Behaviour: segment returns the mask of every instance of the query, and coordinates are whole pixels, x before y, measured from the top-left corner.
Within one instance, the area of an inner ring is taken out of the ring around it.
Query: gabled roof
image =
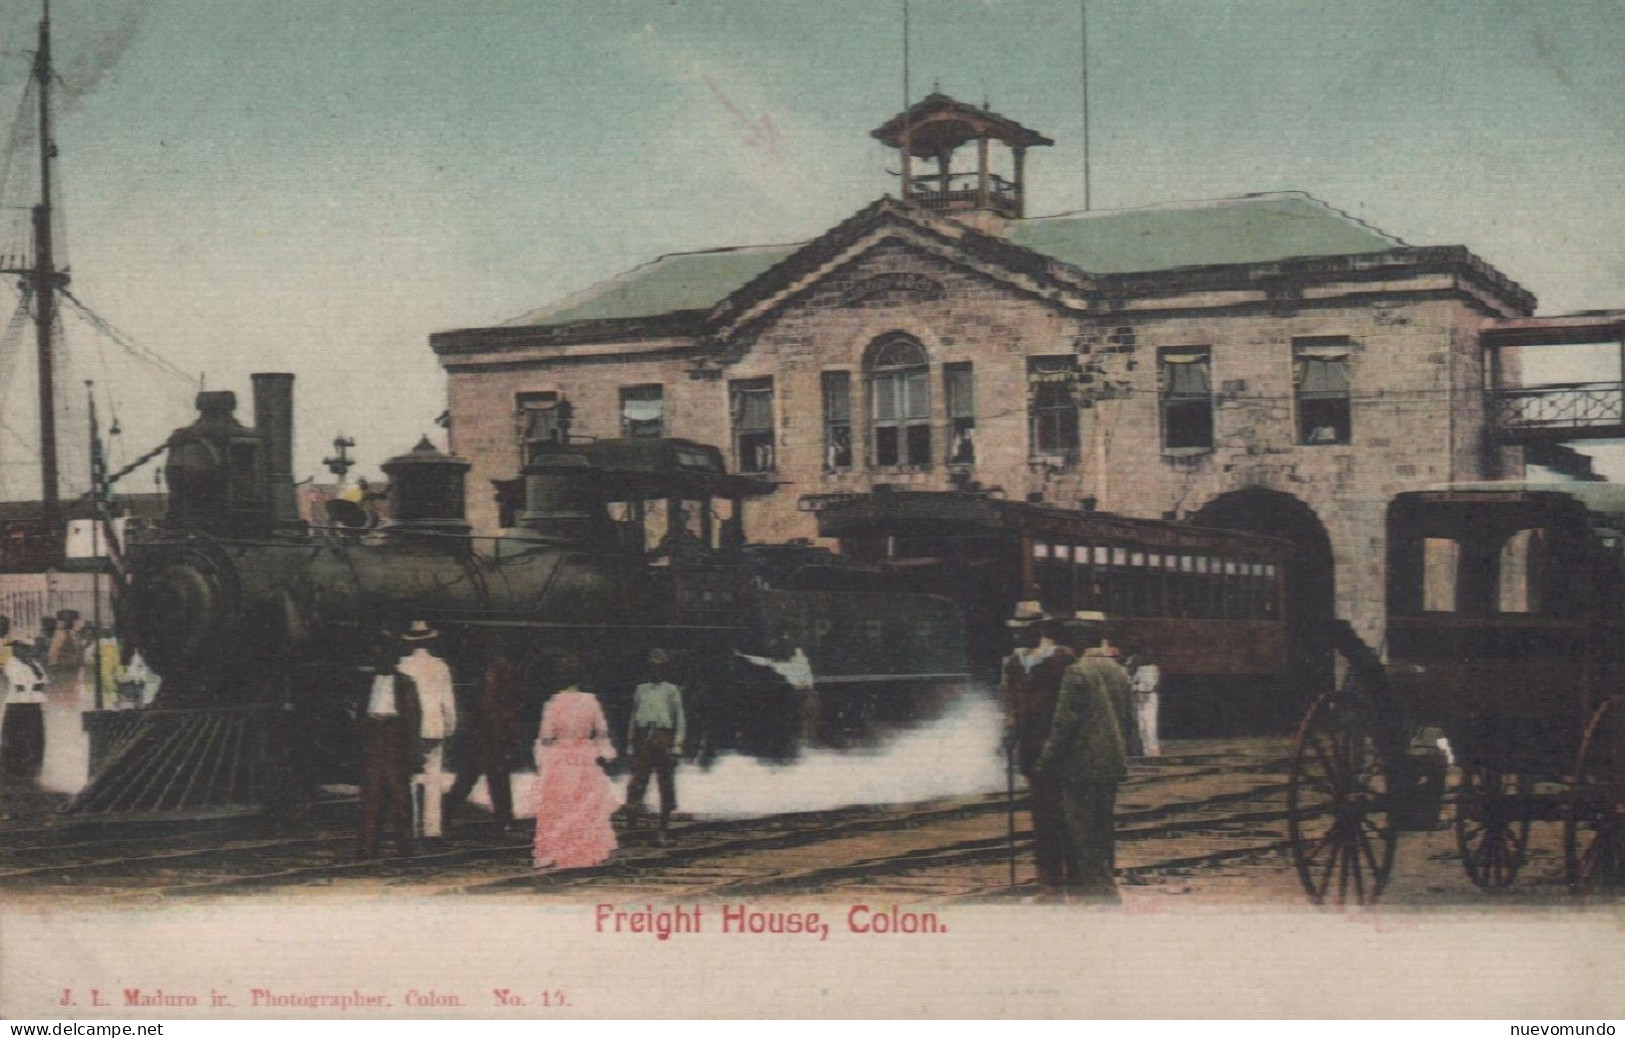
[[[781,261],[806,243],[752,246],[668,254],[547,307],[542,308],[503,323],[507,326],[552,325],[591,320],[645,317],[686,310],[706,310]]]
[[[1003,244],[1016,246],[1091,274],[1141,273],[1195,266],[1260,263],[1297,258],[1375,253],[1402,247],[1404,243],[1304,194],[1279,193],[1119,210],[1100,210],[1010,222]],[[737,247],[668,254],[554,304],[504,323],[508,327],[551,326],[594,320],[641,318],[681,311],[706,311],[811,244],[805,243]],[[897,202],[888,207],[868,207],[860,216],[900,208]]]
[[[1302,257],[1361,254],[1386,251],[1406,244],[1302,193],[1288,192],[1128,209],[1079,212],[1012,222],[1007,240],[1096,274],[1136,273],[1185,267],[1269,262]]]

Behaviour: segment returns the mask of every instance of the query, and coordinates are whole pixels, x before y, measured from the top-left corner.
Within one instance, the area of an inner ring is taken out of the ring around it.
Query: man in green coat
[[[1114,813],[1117,788],[1127,769],[1123,736],[1113,703],[1129,697],[1128,679],[1122,668],[1106,655],[1109,650],[1094,647],[1067,670],[1061,684],[1051,728],[1037,762],[1036,772],[1061,786],[1067,844],[1065,881],[1069,898],[1116,901],[1114,861]]]

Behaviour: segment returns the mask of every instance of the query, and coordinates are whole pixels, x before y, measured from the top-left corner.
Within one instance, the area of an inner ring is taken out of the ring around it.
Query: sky
[[[894,189],[894,156],[867,135],[902,106],[901,0],[54,0],[61,226],[76,297],[138,345],[247,403],[252,370],[296,373],[297,476],[315,476],[335,434],[354,436],[362,473],[413,445],[444,407],[445,383],[426,341],[433,331],[499,323],[668,251],[808,239]],[[1625,61],[1624,0],[1089,0],[1094,207],[1112,208],[1276,190],[1304,190],[1413,244],[1463,244],[1538,295],[1543,313],[1625,306]],[[940,90],[994,108],[1057,141],[1029,155],[1030,212],[1039,215],[1082,207],[1079,0],[912,0],[911,97]],[[83,378],[94,378],[102,420],[118,415],[115,464],[140,455],[189,418],[195,384],[136,358],[68,314],[70,433],[84,429]],[[10,335],[0,360],[0,495],[36,496],[38,475],[27,336]],[[0,120],[18,109],[28,74],[39,0],[0,0]],[[27,136],[13,136],[0,206],[32,204]],[[9,248],[21,209],[0,220],[0,253]],[[152,489],[144,473],[125,488]]]

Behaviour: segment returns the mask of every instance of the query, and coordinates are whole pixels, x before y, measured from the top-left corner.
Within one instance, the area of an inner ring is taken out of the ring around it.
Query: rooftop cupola
[[[904,201],[928,209],[952,213],[985,214],[1004,219],[1021,219],[1025,216],[1024,167],[1027,148],[1053,145],[1053,141],[1003,116],[934,92],[872,132],[872,136],[901,153],[901,194]],[[975,143],[974,168],[955,168],[955,161],[963,146]],[[935,171],[915,173],[915,159],[935,160]],[[987,221],[972,220],[985,231]],[[990,146],[995,142],[1002,146],[996,154]]]

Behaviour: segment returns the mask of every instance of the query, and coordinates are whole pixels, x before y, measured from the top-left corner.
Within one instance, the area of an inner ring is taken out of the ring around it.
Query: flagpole
[[[1089,85],[1088,31],[1087,22],[1087,0],[1079,0],[1081,35],[1081,96],[1083,140],[1083,168],[1084,210],[1088,211],[1092,209],[1091,176],[1090,108]]]

